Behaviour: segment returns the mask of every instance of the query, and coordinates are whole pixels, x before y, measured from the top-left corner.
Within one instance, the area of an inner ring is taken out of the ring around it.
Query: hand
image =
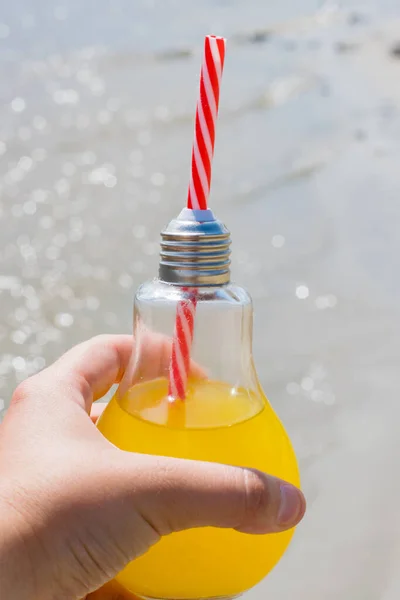
[[[130,561],[143,553],[162,536],[185,528],[206,526],[227,527],[251,533],[277,532],[295,526],[306,511],[304,497],[299,490],[273,477],[251,470],[209,463],[196,462],[124,452],[111,445],[95,427],[90,416],[92,402],[102,397],[114,383],[119,381],[128,364],[132,348],[132,338],[128,336],[99,336],[72,349],[50,367],[22,383],[14,393],[10,407],[0,428],[0,597],[10,600],[77,600],[98,589],[112,578]],[[148,358],[150,371],[170,358],[163,340],[157,339]],[[110,600],[117,595],[104,591],[92,597]]]

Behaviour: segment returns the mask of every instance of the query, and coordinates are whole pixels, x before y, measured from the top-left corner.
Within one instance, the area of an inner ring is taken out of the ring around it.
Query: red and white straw
[[[194,288],[191,293],[185,289],[189,294],[186,300],[179,301],[177,307],[174,336],[173,340],[169,379],[169,397],[172,399],[184,399],[186,395],[186,389],[188,376],[190,369],[190,358],[194,327],[194,320],[196,309],[196,291]]]
[[[200,77],[200,89],[196,112],[194,140],[192,154],[192,168],[188,194],[187,206],[192,209],[203,210],[207,209],[207,205],[211,181],[211,168],[214,151],[215,133],[219,103],[220,85],[224,63],[226,39],[208,35],[205,39],[204,55]]]
[[[200,92],[196,112],[194,141],[193,145],[191,177],[188,194],[187,208],[197,210],[207,210],[211,182],[211,168],[214,149],[216,122],[218,113],[220,90],[220,83],[224,64],[226,40],[220,37],[212,36],[206,36],[205,40],[204,55],[200,77]],[[184,288],[187,295],[186,300],[178,301],[169,376],[169,398],[174,399],[185,399],[187,383],[190,368],[190,359],[197,299],[195,289]]]

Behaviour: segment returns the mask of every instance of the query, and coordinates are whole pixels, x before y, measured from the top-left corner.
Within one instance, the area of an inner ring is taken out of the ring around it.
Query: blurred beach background
[[[248,599],[299,600],[397,600],[400,596],[400,471],[400,6],[397,0],[322,2],[315,0],[190,0],[51,0],[13,0],[0,7],[0,411],[6,408],[16,383],[48,364],[71,345],[100,332],[131,332],[133,293],[140,282],[157,274],[159,230],[180,210],[186,200],[195,107],[203,37],[209,32],[229,38],[217,132],[211,206],[233,232],[233,277],[251,292],[255,306],[255,357],[262,384],[291,435],[298,455],[309,509],[287,555],[265,581],[247,595]]]

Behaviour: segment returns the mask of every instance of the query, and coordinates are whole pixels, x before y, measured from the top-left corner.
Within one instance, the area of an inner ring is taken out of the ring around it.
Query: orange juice
[[[168,401],[168,381],[161,378],[134,385],[122,398],[114,397],[99,420],[98,427],[113,444],[127,451],[209,461],[256,468],[299,485],[298,467],[292,447],[284,428],[261,391],[253,392],[216,381],[198,380],[189,381],[186,400],[172,403]],[[176,599],[194,599],[237,595],[258,583],[274,566],[282,556],[293,534],[293,530],[271,535],[249,535],[232,530],[207,527],[175,533],[165,537],[145,554],[129,564],[117,577],[117,581],[130,592],[149,598]]]

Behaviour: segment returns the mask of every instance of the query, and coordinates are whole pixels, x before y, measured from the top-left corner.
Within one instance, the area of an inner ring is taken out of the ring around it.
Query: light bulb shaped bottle
[[[257,377],[252,354],[252,301],[244,289],[230,283],[229,262],[229,231],[207,211],[185,211],[162,234],[160,278],[142,285],[135,296],[134,315],[134,346],[130,363],[119,388],[97,424],[99,428],[112,443],[127,451],[205,461],[255,468],[299,486],[299,476],[296,458],[287,434],[264,394]],[[170,534],[125,568],[117,577],[118,583],[134,594],[147,598],[183,600],[237,596],[262,580],[284,554],[294,530],[268,535],[250,535],[233,530],[208,527]],[[196,308],[190,366],[184,399],[173,399],[169,396],[170,360],[177,306],[189,300],[196,293]]]

